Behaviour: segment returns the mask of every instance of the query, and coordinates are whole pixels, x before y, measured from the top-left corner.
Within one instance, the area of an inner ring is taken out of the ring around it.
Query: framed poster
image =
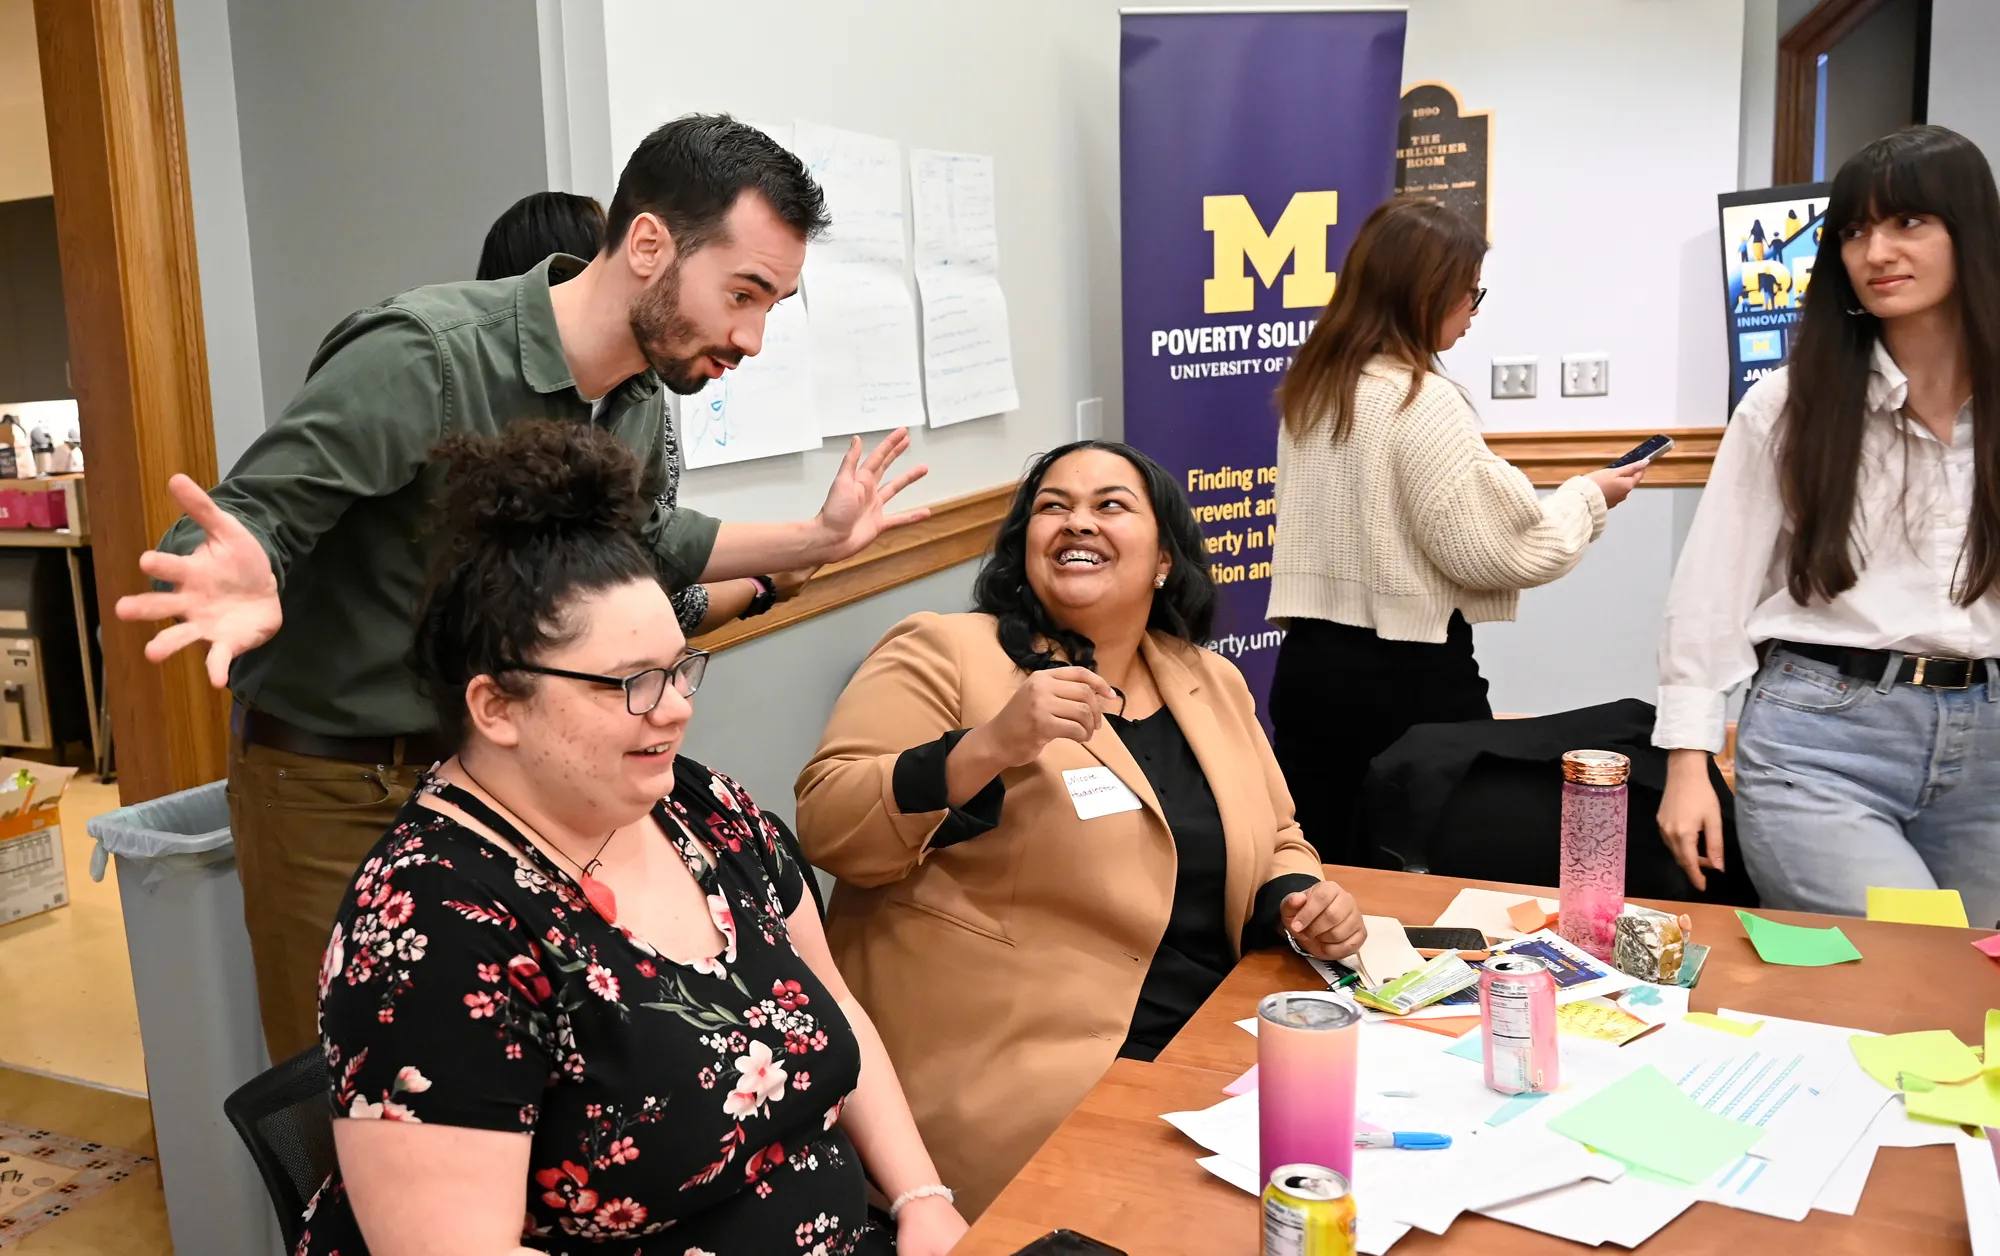
[[[1731,381],[1728,406],[1731,415],[1753,383],[1785,363],[1821,242],[1829,184],[1825,182],[1721,194],[1718,201]]]

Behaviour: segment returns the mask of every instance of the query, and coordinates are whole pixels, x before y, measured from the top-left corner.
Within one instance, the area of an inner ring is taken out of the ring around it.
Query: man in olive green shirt
[[[639,146],[621,176],[599,254],[587,263],[557,255],[519,278],[418,288],[348,317],[320,345],[301,392],[211,494],[177,475],[171,489],[188,514],[140,564],[165,590],[119,600],[124,620],[177,620],[146,647],[154,662],[204,641],[211,682],[234,693],[230,774],[231,817],[268,1046],[274,1062],[316,1043],[316,975],[335,913],[359,862],[387,829],[424,769],[453,751],[404,663],[430,555],[424,532],[439,473],[429,452],[447,434],[494,433],[515,420],[542,418],[601,424],[636,451],[664,484],[672,474],[663,387],[687,395],[759,350],[768,309],[796,292],[807,241],[827,225],[823,197],[801,162],[759,132],[727,118],[689,116],[663,126]],[[856,438],[818,516],[795,524],[726,524],[662,500],[645,532],[668,588],[834,562],[928,511],[887,512],[887,502],[925,470],[886,475],[909,441],[897,431],[864,459]]]

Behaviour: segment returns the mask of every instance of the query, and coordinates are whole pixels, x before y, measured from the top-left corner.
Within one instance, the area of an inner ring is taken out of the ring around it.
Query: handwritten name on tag
[[[1062,774],[1080,820],[1088,820],[1108,815],[1141,809],[1143,804],[1137,795],[1107,767],[1100,766],[1090,768],[1065,770]]]

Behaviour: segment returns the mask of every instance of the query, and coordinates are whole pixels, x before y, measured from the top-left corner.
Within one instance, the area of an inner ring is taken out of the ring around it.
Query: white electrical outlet
[[[1562,395],[1566,397],[1588,397],[1609,395],[1608,377],[1609,357],[1606,353],[1566,354],[1562,360]]]
[[[1537,391],[1537,357],[1531,356],[1499,357],[1491,358],[1492,380],[1491,396],[1496,399],[1535,398]]]
[[[1104,439],[1103,404],[1102,398],[1092,398],[1078,401],[1076,411],[1076,439],[1080,441],[1099,440]]]

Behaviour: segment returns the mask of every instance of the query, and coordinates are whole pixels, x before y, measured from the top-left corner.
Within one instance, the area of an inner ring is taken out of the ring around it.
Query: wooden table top
[[[1054,1228],[1071,1228],[1137,1256],[1253,1256],[1259,1249],[1258,1201],[1199,1168],[1200,1149],[1159,1118],[1162,1113],[1210,1106],[1223,1098],[1223,1087],[1256,1062],[1256,1041],[1232,1023],[1253,1015],[1259,998],[1275,990],[1314,988],[1318,979],[1303,961],[1285,951],[1250,954],[1152,1065],[1119,1060],[954,1249],[957,1256],[1007,1256]],[[1762,910],[1757,914],[1799,925],[1838,924],[1864,956],[1861,963],[1814,969],[1766,965],[1756,956],[1731,908],[1634,900],[1694,917],[1694,938],[1712,949],[1691,999],[1691,1010],[1733,1009],[1885,1032],[1947,1028],[1971,1044],[1983,1041],[1985,1009],[2000,1005],[2000,966],[1969,945],[1989,931],[1890,924]],[[1854,1218],[1814,1211],[1801,1224],[1699,1202],[1648,1242],[1646,1251],[1738,1254],[1747,1245],[1790,1244],[1813,1255],[1967,1253],[1969,1240],[1954,1155],[1949,1147],[1881,1149]],[[1554,897],[1543,888],[1330,866],[1327,872],[1354,892],[1369,913],[1428,925],[1466,885]],[[1513,1256],[1581,1252],[1580,1244],[1466,1214],[1442,1238],[1414,1230],[1391,1250],[1398,1256],[1443,1252]]]

